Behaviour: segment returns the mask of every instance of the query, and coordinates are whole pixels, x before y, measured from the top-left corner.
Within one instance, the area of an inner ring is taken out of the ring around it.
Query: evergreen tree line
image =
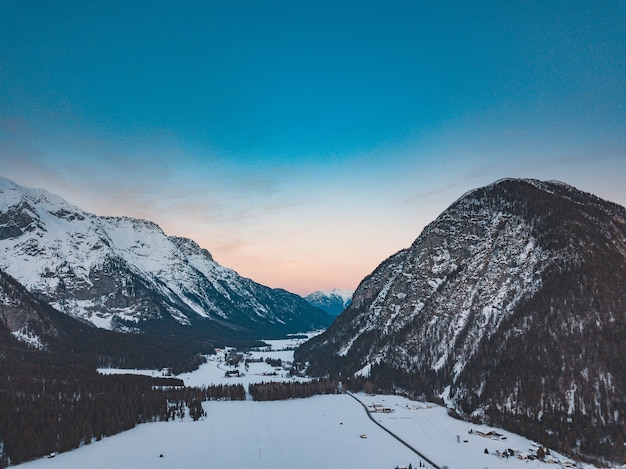
[[[280,358],[274,359],[267,357],[264,362],[274,367],[282,367],[282,361]]]
[[[63,452],[132,428],[141,422],[164,421],[185,417],[187,409],[189,417],[195,420],[206,416],[201,403],[210,399],[245,399],[245,390],[242,385],[216,386],[188,388],[178,379],[131,375],[100,375],[91,367],[84,364],[63,361],[59,356],[27,348],[17,342],[6,330],[2,330],[0,340],[0,468],[44,456],[52,452]]]
[[[174,374],[196,370],[198,366],[206,361],[203,355],[215,353],[213,342],[195,336],[192,332],[188,338],[175,333],[176,331],[158,330],[143,334],[128,334],[91,327],[55,310],[45,303],[38,306],[43,310],[42,316],[57,331],[53,334],[47,334],[34,323],[31,327],[46,343],[49,350],[56,354],[77,360],[95,367],[154,369],[166,367]]]
[[[266,382],[255,384],[249,384],[249,391],[254,401],[262,401],[285,400],[295,398],[303,398],[321,394],[335,394],[341,392],[340,382],[336,379],[320,379],[318,380],[299,382]]]

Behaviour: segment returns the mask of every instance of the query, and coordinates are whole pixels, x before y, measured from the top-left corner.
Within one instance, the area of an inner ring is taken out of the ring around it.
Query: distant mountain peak
[[[331,290],[323,290],[317,291],[306,296],[305,300],[311,304],[323,310],[332,316],[336,316],[342,312],[351,302],[354,290],[336,288]]]
[[[331,290],[320,290],[316,292],[325,296],[335,296],[339,297],[346,303],[350,301],[354,293],[354,289],[345,289],[335,288]]]

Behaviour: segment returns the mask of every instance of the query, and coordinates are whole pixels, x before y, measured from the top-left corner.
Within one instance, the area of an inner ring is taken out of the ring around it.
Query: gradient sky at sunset
[[[168,233],[189,237],[211,251],[217,261],[259,282],[303,294],[319,289],[353,288],[385,258],[412,243],[424,226],[467,190],[510,176],[560,180],[626,206],[626,1],[492,1],[488,2],[342,1],[57,1],[0,0],[0,174],[28,187],[43,187],[98,215],[128,215],[154,220]]]

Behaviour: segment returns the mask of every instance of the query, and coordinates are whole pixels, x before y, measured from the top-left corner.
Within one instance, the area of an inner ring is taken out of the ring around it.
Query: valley
[[[26,469],[58,469],[72,467],[108,468],[115,467],[153,468],[236,467],[362,468],[433,467],[369,419],[361,404],[346,393],[267,402],[214,400],[202,403],[207,417],[194,422],[189,416],[177,421],[145,423],[133,429],[49,458],[44,458],[17,466]],[[562,468],[575,464],[572,460],[553,451],[543,462],[527,458],[536,456],[540,445],[518,435],[498,429],[457,420],[447,415],[446,408],[432,403],[414,401],[398,396],[357,393],[356,397],[372,409],[372,417],[388,430],[418,450],[439,467],[471,469]],[[290,378],[287,370],[293,360],[293,349],[298,340],[267,341],[271,347],[250,352],[247,359],[262,360],[249,363],[247,370],[243,360],[237,368],[241,377],[225,377],[226,371],[235,369],[225,363],[225,351],[220,351],[195,371],[177,375],[187,386],[243,384],[246,388],[251,384],[272,381],[285,382],[304,381],[308,378]],[[141,370],[99,369],[101,373],[136,373],[159,377],[163,371]],[[287,369],[271,366],[265,360],[276,362],[279,358]],[[592,467],[578,463],[576,468]]]
[[[626,469],[626,0],[446,2],[397,1],[84,1],[0,0],[0,469],[419,469]]]
[[[560,182],[506,178],[464,194],[427,226],[411,246],[389,256],[354,290],[319,291],[305,298],[282,289],[265,287],[216,262],[210,253],[189,239],[166,235],[155,223],[146,220],[92,215],[41,189],[28,189],[0,176],[0,464],[2,468],[53,453],[55,457],[27,463],[52,467],[124,466],[153,467],[155,452],[163,467],[198,467],[209,461],[219,467],[318,467],[323,457],[325,467],[445,467],[449,468],[537,467],[574,464],[569,457],[603,466],[624,463],[624,357],[626,250],[626,209]]]

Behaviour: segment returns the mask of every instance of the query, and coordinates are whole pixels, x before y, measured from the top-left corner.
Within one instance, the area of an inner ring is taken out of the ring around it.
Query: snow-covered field
[[[210,401],[203,404],[208,414],[206,420],[148,423],[70,452],[20,465],[24,469],[89,468],[278,468],[371,468],[420,467],[421,458],[369,419],[362,405],[350,396],[342,394],[272,402],[234,401]],[[448,416],[445,408],[432,404],[411,401],[397,396],[366,395],[361,393],[355,396],[368,406],[387,407],[390,413],[372,413],[374,419],[441,467],[471,469],[526,469],[563,467],[568,459],[554,452],[549,456],[556,464],[518,459],[518,455],[536,454],[538,445],[520,436],[501,430],[459,421]],[[222,361],[224,354],[220,353],[197,371],[180,375],[186,385],[232,384],[291,379],[286,371],[277,370],[265,363],[250,363],[247,372],[242,364],[239,369],[246,376],[229,378],[224,376],[227,365]],[[292,344],[273,341],[273,350],[254,351],[251,358],[268,357],[288,362],[292,361],[292,351],[281,349]],[[502,437],[492,438],[480,435],[495,430]],[[499,456],[510,448],[516,454],[507,458]],[[160,374],[145,369],[146,374]],[[277,376],[263,375],[275,371]]]
[[[207,363],[203,364],[196,371],[177,375],[178,378],[182,379],[186,386],[190,386],[243,384],[246,388],[250,384],[273,381],[286,381],[305,380],[300,378],[289,377],[289,370],[293,357],[293,349],[303,341],[300,339],[277,340],[266,341],[270,346],[262,349],[249,352],[244,358],[259,359],[269,358],[275,360],[280,359],[286,364],[281,368],[275,368],[264,362],[258,363],[249,363],[248,370],[241,364],[237,369],[241,372],[241,377],[225,377],[226,371],[235,369],[227,365],[224,361],[226,351],[220,351],[215,355],[207,355]],[[152,376],[161,376],[163,371],[147,370],[103,369],[98,369],[101,374],[118,374],[125,373],[142,374]],[[274,376],[269,373],[276,373]]]

